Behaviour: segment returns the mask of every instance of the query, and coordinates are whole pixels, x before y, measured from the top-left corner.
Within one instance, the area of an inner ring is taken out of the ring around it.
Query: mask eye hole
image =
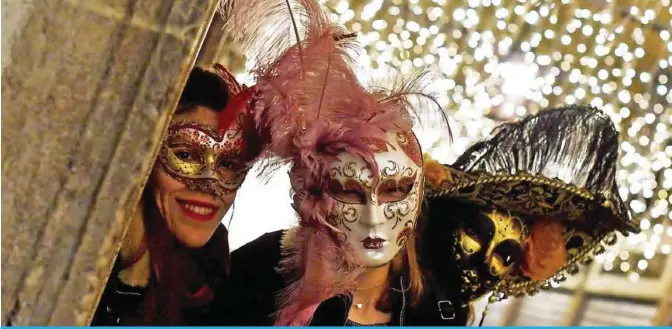
[[[502,277],[509,273],[511,265],[505,265],[507,262],[503,260],[501,256],[497,255],[493,255],[489,265],[491,275],[499,277]],[[511,258],[509,257],[507,256],[507,258]]]
[[[218,167],[225,169],[232,169],[234,165],[233,162],[226,159],[222,159],[224,160],[220,161],[220,166]]]
[[[366,200],[365,196],[362,191],[352,190],[344,190],[333,194],[334,198],[338,199],[338,200],[346,203],[359,204],[364,204]]]
[[[353,204],[364,204],[367,200],[365,192],[361,186],[353,182],[346,182],[344,187],[339,181],[332,180],[329,185],[329,194],[336,199],[344,203]]]
[[[200,163],[202,159],[201,158],[200,153],[190,148],[183,146],[180,146],[171,148],[172,153],[174,154],[176,158],[184,162],[191,163]]]
[[[509,272],[513,265],[518,264],[522,259],[522,249],[520,244],[514,240],[505,240],[495,247],[492,257],[489,264],[491,274],[495,276],[501,276],[505,275]]]
[[[412,189],[414,185],[412,182],[410,183],[399,182],[398,185],[395,181],[390,184],[383,184],[383,188],[379,189],[379,200],[381,203],[396,202],[402,200],[408,196]]]
[[[243,164],[238,161],[228,158],[223,158],[219,160],[218,166],[218,170],[238,171],[244,168]]]

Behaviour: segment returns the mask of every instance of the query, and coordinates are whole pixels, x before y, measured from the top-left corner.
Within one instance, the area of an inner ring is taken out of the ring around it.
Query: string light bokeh
[[[672,42],[672,8],[669,0],[564,0],[560,1],[482,0],[321,0],[332,12],[333,18],[358,34],[358,39],[366,51],[359,56],[360,64],[369,68],[374,76],[388,73],[390,67],[405,73],[429,65],[438,68],[444,76],[432,86],[450,116],[453,141],[449,143],[442,132],[427,130],[418,136],[426,151],[439,161],[450,164],[470,145],[489,134],[499,123],[537,112],[541,109],[566,104],[590,104],[601,109],[611,117],[621,134],[621,155],[617,177],[621,195],[631,207],[642,228],[642,233],[630,236],[597,257],[605,271],[618,272],[635,281],[645,274],[654,258],[672,252]],[[240,73],[239,79],[249,82],[249,76]]]
[[[542,108],[564,104],[592,104],[607,113],[616,124],[622,136],[618,178],[621,194],[641,222],[642,233],[630,236],[598,258],[606,271],[623,271],[633,282],[646,270],[651,259],[672,252],[672,139],[670,129],[672,125],[672,10],[669,0],[600,1],[442,0],[378,0],[366,1],[322,0],[332,11],[333,18],[359,34],[359,40],[366,50],[360,62],[374,70],[385,70],[388,66],[406,72],[428,65],[437,66],[445,76],[435,87],[443,89],[439,101],[449,110],[454,143],[434,141],[422,143],[433,145],[428,151],[437,159],[450,163],[471,144],[488,134],[497,124],[537,111]],[[439,134],[430,134],[424,138],[439,138]]]

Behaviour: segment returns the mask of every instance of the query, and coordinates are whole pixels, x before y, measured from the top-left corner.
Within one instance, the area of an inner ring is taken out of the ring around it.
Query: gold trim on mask
[[[460,229],[458,232],[458,242],[461,247],[463,251],[466,255],[470,256],[480,251],[482,247],[482,242],[478,239],[466,233],[464,230]]]
[[[515,216],[510,216],[500,212],[495,211],[491,211],[483,214],[491,220],[494,225],[494,235],[485,254],[486,260],[491,259],[495,247],[499,245],[506,240],[513,240],[522,245],[524,244],[525,233],[523,224],[519,218]]]
[[[244,142],[240,124],[235,124],[227,130],[220,133],[209,126],[193,121],[174,121],[169,128],[168,134],[161,148],[159,156],[159,163],[165,172],[178,181],[186,185],[190,189],[220,196],[234,192],[241,186],[248,168],[243,162]],[[184,154],[185,159],[181,158],[178,154]]]

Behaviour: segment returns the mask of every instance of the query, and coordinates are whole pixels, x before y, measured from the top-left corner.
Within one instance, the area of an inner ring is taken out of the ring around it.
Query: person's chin
[[[209,228],[202,227],[196,228],[189,225],[185,225],[177,229],[180,230],[178,234],[175,234],[182,244],[190,248],[199,248],[204,246],[211,238],[214,233],[216,226]]]
[[[393,257],[389,257],[385,252],[381,251],[379,252],[367,252],[367,255],[364,256],[364,263],[365,267],[370,268],[376,268],[384,266],[390,262]]]

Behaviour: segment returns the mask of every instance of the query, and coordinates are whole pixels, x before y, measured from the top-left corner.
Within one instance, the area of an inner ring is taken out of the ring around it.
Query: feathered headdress
[[[409,90],[419,84],[398,84],[391,90],[368,90],[359,83],[353,69],[353,54],[357,48],[350,34],[330,21],[327,13],[315,0],[258,0],[227,2],[221,8],[227,22],[225,30],[239,44],[254,63],[252,71],[257,80],[253,110],[259,134],[266,137],[266,168],[277,168],[279,164],[291,164],[290,176],[295,197],[294,206],[300,218],[299,225],[283,236],[283,257],[279,269],[287,279],[288,287],[278,295],[277,325],[304,325],[309,321],[317,305],[327,298],[350,291],[362,268],[340,236],[341,232],[329,224],[326,219],[334,200],[325,191],[330,174],[327,166],[339,153],[347,152],[361,156],[375,171],[376,166],[368,140],[384,140],[386,131],[394,129],[411,130],[412,121],[409,115],[407,96],[418,94]]]
[[[218,129],[220,130],[227,129],[235,120],[240,112],[246,110],[246,103],[249,97],[241,97],[241,93],[246,89],[238,83],[233,74],[229,69],[218,63],[214,63],[211,69],[213,71],[220,76],[225,85],[229,95],[229,101],[227,104],[226,108],[219,112],[218,117]]]
[[[227,67],[215,62],[209,70],[213,72],[219,76],[222,82],[222,90],[228,93],[229,98],[226,107],[217,112],[217,130],[222,133],[238,124],[243,135],[244,147],[244,160],[250,166],[257,158],[261,151],[260,143],[252,115],[250,111],[254,90],[238,83],[233,73]]]

